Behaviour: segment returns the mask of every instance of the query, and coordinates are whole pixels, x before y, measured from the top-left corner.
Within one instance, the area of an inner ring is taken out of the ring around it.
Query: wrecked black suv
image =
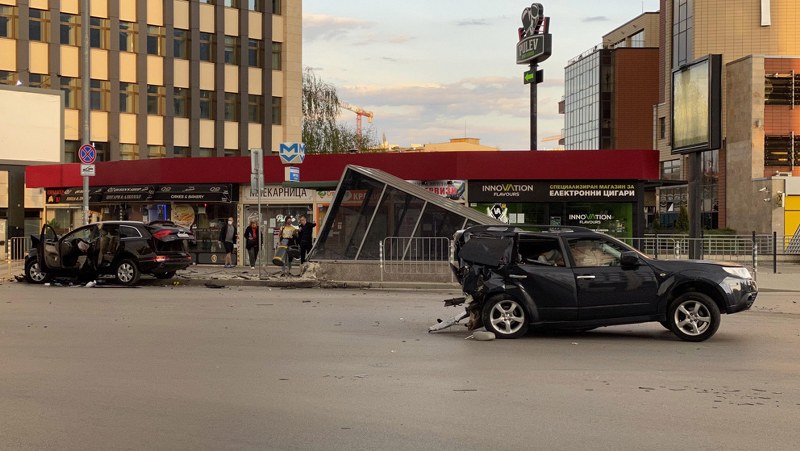
[[[739,265],[698,260],[664,261],[651,259],[612,237],[585,228],[538,226],[528,230],[507,226],[476,226],[456,234],[452,267],[466,296],[445,301],[446,305],[466,304],[465,312],[449,321],[432,326],[431,331],[440,330],[468,317],[467,327],[472,330],[482,327],[499,338],[515,338],[524,335],[529,327],[566,329],[582,331],[604,326],[657,321],[683,340],[697,342],[710,338],[718,330],[721,313],[734,313],[749,309],[757,296],[757,288],[747,269]]]

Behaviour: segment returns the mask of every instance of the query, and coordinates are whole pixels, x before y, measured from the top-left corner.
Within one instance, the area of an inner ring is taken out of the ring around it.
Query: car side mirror
[[[620,263],[622,267],[635,267],[641,264],[638,254],[637,253],[630,251],[625,251],[620,256]]]

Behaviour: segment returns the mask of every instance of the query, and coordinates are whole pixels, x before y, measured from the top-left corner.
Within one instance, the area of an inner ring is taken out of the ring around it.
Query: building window
[[[215,40],[214,34],[210,33],[200,33],[199,52],[199,60],[204,61],[211,62],[215,61]]]
[[[215,102],[214,91],[201,90],[199,97],[200,115],[200,119],[208,119],[212,120],[215,119],[216,104]]]
[[[275,15],[281,15],[282,13],[282,1],[280,0],[272,0],[272,13]]]
[[[11,71],[6,71],[0,70],[0,85],[14,85],[16,81],[16,73]]]
[[[189,59],[190,39],[190,35],[188,30],[178,29],[174,29],[173,45],[174,47],[174,57],[181,59]]]
[[[51,83],[50,82],[50,76],[45,74],[41,74],[31,73],[29,76],[29,83],[28,83],[30,87],[39,88],[49,88]]]
[[[227,157],[236,157],[241,156],[241,151],[238,149],[224,149],[224,156]]]
[[[138,83],[132,83],[120,82],[120,98],[119,107],[121,113],[138,113]]]
[[[672,50],[673,62],[673,67],[677,68],[684,65],[693,60],[693,49],[694,45],[693,40],[693,0],[674,0],[673,5],[673,46]]]
[[[800,74],[782,74],[777,73],[765,75],[765,105],[784,105],[791,106],[800,105]]]
[[[272,97],[272,125],[282,125],[281,111],[282,97]]]
[[[137,32],[136,23],[121,21],[119,27],[120,27],[119,36],[119,51],[136,52],[137,48],[136,42],[137,40]]]
[[[73,163],[78,162],[77,153],[82,144],[79,141],[65,140],[64,145],[64,163]]]
[[[282,42],[272,42],[272,70],[282,70]]]
[[[120,160],[138,160],[139,158],[138,145],[134,144],[120,144]]]
[[[664,140],[662,139],[666,139],[666,118],[661,116],[658,120],[659,135],[659,139]]]
[[[80,109],[80,78],[65,77],[61,76],[60,79],[61,89],[64,93],[65,105],[64,103],[65,108],[72,109]]]
[[[213,157],[214,155],[214,149],[212,148],[199,148],[198,156],[203,157]]]
[[[49,12],[47,11],[30,8],[29,11],[29,19],[28,23],[29,35],[29,40],[47,42],[49,41]]]
[[[175,87],[173,95],[174,103],[174,116],[188,118],[189,116],[189,106],[190,90],[186,88]]]
[[[191,149],[188,147],[179,146],[175,146],[173,150],[173,157],[176,158],[190,158],[191,156]]]
[[[797,166],[800,162],[800,140],[791,135],[777,136],[779,135],[769,135],[765,137],[764,166],[777,166],[792,167]]]
[[[641,30],[630,37],[631,41],[630,47],[635,48],[643,48],[645,45],[645,30]]]
[[[239,97],[240,97],[238,93],[225,93],[224,116],[224,121],[239,122],[239,110],[240,104]]]
[[[260,124],[263,123],[263,111],[264,109],[263,96],[259,95],[254,95],[250,94],[248,97],[248,122],[252,123],[256,123]]]
[[[109,42],[110,28],[108,19],[92,17],[90,19],[90,48],[109,49]]]
[[[251,11],[256,11],[263,12],[264,2],[264,0],[247,0],[247,9]]]
[[[159,26],[147,25],[147,54],[152,55],[163,56],[164,54],[165,31],[164,27]]]
[[[102,111],[108,111],[109,107],[110,89],[108,81],[92,79],[90,81],[90,104],[91,110]]]
[[[78,46],[80,45],[80,37],[81,33],[80,28],[80,16],[76,15],[61,13],[60,16],[60,43],[65,45]]]
[[[166,150],[165,146],[153,145],[148,145],[148,159],[158,159],[166,157]]]
[[[666,180],[679,180],[681,173],[681,159],[675,159],[661,162],[661,179]]]
[[[231,36],[224,36],[224,63],[227,64],[238,65],[240,60],[239,38]]]
[[[239,0],[222,0],[224,1],[223,4],[225,7],[238,8],[240,3]]]
[[[263,41],[256,39],[248,39],[248,65],[251,67],[256,67],[263,68],[263,60],[262,56],[263,52]]]
[[[165,86],[148,85],[147,90],[147,115],[164,115],[165,103]]]
[[[0,5],[0,37],[16,39],[16,31],[15,27],[17,22],[17,18],[16,7],[10,6]]]

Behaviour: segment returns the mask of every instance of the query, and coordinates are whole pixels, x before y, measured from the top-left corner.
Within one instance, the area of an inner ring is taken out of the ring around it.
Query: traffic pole
[[[82,104],[81,106],[82,126],[82,133],[81,133],[83,144],[89,144],[91,140],[90,133],[90,43],[90,15],[89,8],[90,0],[82,0],[81,5],[81,83]],[[83,175],[83,225],[88,224],[89,220],[89,176]]]

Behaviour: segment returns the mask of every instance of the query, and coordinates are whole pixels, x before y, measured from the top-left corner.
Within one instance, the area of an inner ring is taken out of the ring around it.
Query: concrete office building
[[[76,162],[79,145],[88,141],[95,143],[100,161],[247,155],[249,148],[275,148],[281,142],[301,140],[301,0],[90,0],[90,24],[81,24],[80,0],[0,0],[0,83],[63,90],[65,98],[64,137],[64,162]],[[90,86],[80,86],[81,26],[90,26],[91,64]],[[81,136],[80,109],[91,108],[91,137]],[[81,105],[81,89],[90,89],[90,106]]]

